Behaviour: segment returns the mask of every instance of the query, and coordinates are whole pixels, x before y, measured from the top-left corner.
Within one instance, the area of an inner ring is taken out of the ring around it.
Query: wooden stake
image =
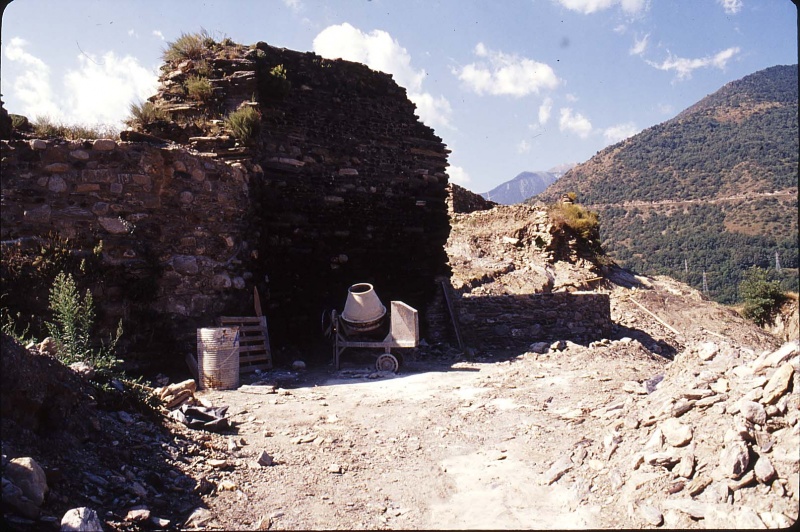
[[[679,336],[683,336],[679,332],[656,315],[637,301],[630,297],[629,299],[646,312],[655,319],[661,324],[663,325],[675,334]]]

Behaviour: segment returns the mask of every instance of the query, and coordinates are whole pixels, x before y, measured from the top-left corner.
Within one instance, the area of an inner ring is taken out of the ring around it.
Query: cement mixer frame
[[[340,361],[342,352],[348,348],[369,348],[384,349],[383,354],[377,355],[375,366],[378,371],[389,371],[396,372],[399,367],[399,359],[390,353],[392,349],[401,348],[416,348],[419,344],[419,323],[417,310],[401,301],[391,301],[390,308],[390,329],[388,335],[381,341],[364,340],[349,336],[347,324],[336,310],[331,310],[329,320],[323,314],[323,328],[330,337],[332,342],[333,361],[336,369],[340,370]]]

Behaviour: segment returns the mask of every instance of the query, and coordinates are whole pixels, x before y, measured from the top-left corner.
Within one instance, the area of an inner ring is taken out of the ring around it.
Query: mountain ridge
[[[729,304],[738,301],[737,286],[747,269],[754,266],[773,270],[772,274],[788,289],[797,290],[797,171],[798,165],[797,86],[797,65],[781,65],[768,68],[731,82],[681,112],[673,118],[608,147],[570,171],[530,201],[554,202],[566,192],[576,192],[578,199],[601,215],[601,239],[610,256],[625,266],[643,273],[669,275],[696,288],[708,286],[707,296]],[[774,255],[779,254],[783,268],[777,271]]]
[[[488,191],[478,194],[486,199],[501,204],[507,205],[521,203],[527,199],[540,193],[574,167],[577,163],[565,163],[543,171],[522,171],[512,179],[501,184]]]

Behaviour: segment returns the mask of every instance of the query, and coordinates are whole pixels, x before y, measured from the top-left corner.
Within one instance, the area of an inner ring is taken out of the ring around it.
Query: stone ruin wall
[[[214,101],[200,105],[180,95],[181,82],[192,70],[191,62],[162,67],[161,87],[152,100],[167,110],[169,118],[139,131],[166,140],[162,143],[134,142],[39,140],[3,142],[3,242],[57,233],[75,239],[85,251],[103,240],[103,265],[123,270],[119,284],[101,281],[92,290],[105,318],[137,316],[139,323],[126,324],[126,337],[141,340],[139,348],[159,356],[171,338],[181,353],[192,349],[195,328],[211,326],[219,314],[253,314],[253,286],[258,287],[274,345],[321,343],[320,317],[323,310],[342,307],[350,284],[371,281],[385,304],[397,298],[419,308],[424,334],[426,309],[436,296],[436,277],[449,274],[444,246],[449,232],[446,198],[448,151],[431,129],[419,122],[405,92],[388,76],[356,63],[323,60],[313,54],[274,48],[262,43],[239,56],[213,59]],[[257,106],[262,116],[261,134],[255,145],[241,146],[221,131],[213,112],[227,112],[243,104]],[[263,94],[263,75],[279,63],[285,67],[291,87],[288,95]],[[133,302],[127,293],[131,279],[156,278],[150,301]],[[132,132],[122,132],[124,140],[155,140]]]
[[[108,327],[123,319],[127,344],[153,350],[172,347],[173,340],[200,326],[211,326],[216,315],[241,309],[254,275],[247,268],[249,245],[243,238],[247,224],[250,176],[243,169],[197,156],[180,149],[160,148],[147,144],[112,141],[14,140],[2,142],[2,227],[3,253],[10,253],[13,245],[35,245],[34,238],[68,237],[76,252],[91,250],[103,242],[98,272],[87,272],[96,281],[91,288],[99,313]],[[46,294],[38,306],[47,308]]]
[[[608,294],[583,292],[556,292],[542,294],[475,297],[464,297],[459,300],[457,312],[466,344],[487,349],[510,349],[525,350],[533,343],[543,341],[571,340],[577,343],[587,344],[591,341],[609,337],[611,330],[610,300]]]

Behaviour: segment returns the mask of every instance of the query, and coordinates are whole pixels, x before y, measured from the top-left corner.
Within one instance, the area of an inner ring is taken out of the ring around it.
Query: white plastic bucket
[[[235,389],[239,387],[239,327],[223,327],[221,328],[202,328],[197,330],[197,341],[199,384],[200,389]]]

